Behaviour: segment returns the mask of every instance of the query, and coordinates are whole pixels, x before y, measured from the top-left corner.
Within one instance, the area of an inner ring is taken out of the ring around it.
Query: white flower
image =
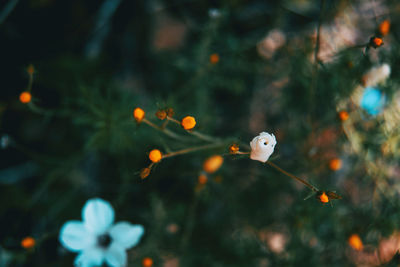
[[[83,221],[69,221],[64,224],[60,231],[59,240],[64,247],[71,251],[80,253],[75,260],[75,265],[81,267],[88,267],[101,266],[104,261],[111,267],[119,267],[126,266],[127,260],[126,250],[136,245],[139,241],[144,232],[143,226],[139,225],[133,225],[128,222],[119,222],[113,225],[114,219],[114,211],[109,202],[98,198],[87,200],[82,210],[82,217]]]
[[[273,134],[269,134],[265,132],[261,132],[258,136],[254,137],[252,141],[250,143],[251,149],[250,158],[254,160],[257,160],[262,162],[266,162],[274,151],[274,148],[276,144],[276,139],[274,135]]]

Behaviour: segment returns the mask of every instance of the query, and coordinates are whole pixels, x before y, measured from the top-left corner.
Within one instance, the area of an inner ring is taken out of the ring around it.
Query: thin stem
[[[291,178],[296,180],[302,183],[313,191],[315,192],[319,192],[319,189],[318,189],[309,183],[302,179],[280,168],[280,167],[273,163],[269,161],[266,162],[266,163],[278,170],[280,172],[290,177]]]
[[[162,157],[163,159],[166,158],[172,157],[197,151],[202,150],[210,149],[223,146],[226,144],[220,143],[215,143],[217,144],[212,144],[200,146],[189,148],[184,149],[173,152],[167,154]]]
[[[220,140],[218,138],[204,134],[194,130],[186,130],[188,133],[204,141],[211,142],[219,142]],[[181,125],[181,123],[177,120],[173,118],[167,116],[167,118],[168,120],[173,122],[179,125]]]
[[[151,127],[157,130],[162,132],[168,136],[172,138],[180,140],[184,139],[184,138],[165,128],[163,128],[159,126],[144,118],[142,121]]]

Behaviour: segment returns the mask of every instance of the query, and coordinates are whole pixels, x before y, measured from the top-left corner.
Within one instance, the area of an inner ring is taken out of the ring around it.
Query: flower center
[[[106,248],[111,244],[112,240],[111,236],[108,234],[105,234],[98,236],[97,241],[99,246],[103,248]]]

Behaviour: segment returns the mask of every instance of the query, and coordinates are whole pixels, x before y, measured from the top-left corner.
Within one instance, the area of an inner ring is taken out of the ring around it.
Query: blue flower
[[[372,87],[367,87],[364,91],[361,101],[360,105],[365,111],[371,115],[375,115],[379,114],[382,110],[384,106],[385,102],[385,98],[384,94],[379,91],[379,90]]]
[[[83,221],[75,221],[77,220],[68,221],[62,226],[59,237],[61,244],[66,248],[71,251],[79,253],[75,260],[75,265],[81,267],[89,267],[100,266],[105,262],[112,267],[119,267],[126,266],[127,260],[126,250],[133,247],[138,243],[144,232],[143,226],[130,224],[129,222],[119,222],[113,225],[114,219],[114,211],[110,203],[102,199],[96,198],[87,201],[82,210],[82,217]]]

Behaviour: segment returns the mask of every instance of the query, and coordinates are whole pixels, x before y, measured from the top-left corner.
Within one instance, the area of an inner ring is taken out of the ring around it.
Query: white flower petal
[[[113,242],[110,247],[106,250],[105,255],[105,259],[108,265],[112,267],[121,267],[126,266],[127,262],[127,256],[124,248],[116,242]]]
[[[144,233],[144,229],[143,226],[139,225],[134,225],[128,222],[119,222],[112,227],[109,232],[112,238],[112,240],[116,242],[121,245],[124,249],[128,249],[136,245],[137,244]]]
[[[74,252],[79,251],[93,244],[93,235],[89,232],[87,230],[84,225],[81,221],[67,221],[62,227],[60,231],[59,239],[62,245],[69,250]]]
[[[104,233],[112,224],[114,220],[114,211],[110,203],[105,200],[98,198],[88,200],[83,208],[82,213],[83,220],[86,228],[93,233],[100,234]]]
[[[96,247],[85,250],[76,257],[75,262],[75,266],[80,267],[95,267],[101,266],[104,260],[104,251]]]
[[[273,134],[269,134],[265,132],[261,132],[258,136],[254,137],[252,141],[250,143],[251,149],[250,158],[254,160],[257,160],[262,162],[266,162],[274,151],[274,148],[276,144],[276,139],[274,135]]]

